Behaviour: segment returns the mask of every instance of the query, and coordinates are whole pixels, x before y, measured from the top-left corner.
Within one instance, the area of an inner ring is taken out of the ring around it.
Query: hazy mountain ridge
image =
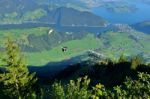
[[[79,11],[72,8],[62,7],[55,9],[50,11],[48,16],[46,17],[41,18],[41,22],[43,20],[44,22],[44,20],[50,23],[51,24],[56,24],[58,26],[105,26],[107,24],[106,20],[105,20],[99,16],[93,14],[89,12],[83,11]]]
[[[0,8],[0,15],[1,21],[0,19],[0,24],[14,24],[29,23],[27,22],[34,23],[38,23],[53,24],[57,26],[65,25],[66,26],[77,26],[75,25],[82,26],[104,26],[106,25],[106,21],[102,18],[99,16],[93,14],[89,12],[81,11],[74,9],[75,8],[61,7],[53,9],[49,8],[52,6],[46,5],[41,5],[34,1],[26,0],[28,1],[18,1],[20,2],[14,1],[16,0],[10,2],[9,0],[5,1],[1,0],[3,1],[0,1],[2,6]],[[15,3],[16,2],[18,3]],[[6,6],[3,6],[4,5]]]
[[[50,19],[50,13],[54,12],[51,10],[54,10],[61,7],[72,8],[81,11],[85,11],[92,12],[92,9],[97,7],[101,7],[113,13],[133,13],[139,10],[137,6],[134,2],[135,2],[135,0],[129,2],[129,0],[125,1],[126,0],[85,0],[68,0],[70,1],[62,0],[35,0],[37,1],[31,0],[1,0],[0,3],[0,15],[1,21],[0,19],[0,24],[18,24],[26,22],[39,23],[40,23],[42,19],[42,22],[46,22],[51,21]],[[148,2],[148,0],[142,1],[141,0],[137,0],[137,2],[139,2],[143,4],[144,2]],[[56,21],[54,20],[53,20],[52,21]],[[43,19],[44,18],[46,19]]]

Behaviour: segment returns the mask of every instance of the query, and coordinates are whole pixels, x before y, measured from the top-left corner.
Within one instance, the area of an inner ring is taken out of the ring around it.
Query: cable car
[[[62,52],[67,52],[68,48],[69,47],[62,47]]]

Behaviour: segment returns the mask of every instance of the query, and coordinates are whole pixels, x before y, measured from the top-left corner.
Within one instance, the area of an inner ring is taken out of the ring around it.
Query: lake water
[[[109,22],[114,23],[125,23],[130,24],[137,23],[143,21],[150,20],[150,5],[142,3],[136,2],[138,3],[132,2],[128,2],[132,5],[133,5],[139,9],[135,12],[127,13],[118,13],[112,12],[107,10],[106,8],[102,7],[93,8],[92,11],[94,14],[101,16],[109,21]]]

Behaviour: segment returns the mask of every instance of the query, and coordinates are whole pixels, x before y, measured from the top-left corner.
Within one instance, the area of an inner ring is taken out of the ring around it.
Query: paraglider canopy
[[[67,52],[68,48],[69,47],[62,47],[62,52]]]

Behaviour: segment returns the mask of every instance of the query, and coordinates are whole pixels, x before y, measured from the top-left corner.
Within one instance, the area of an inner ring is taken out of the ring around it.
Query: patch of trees
[[[70,34],[62,33],[54,32],[49,35],[50,34],[42,34],[44,35],[37,36],[33,34],[29,35],[28,37],[29,45],[20,45],[22,49],[22,51],[27,52],[39,52],[45,50],[49,50],[56,46],[60,44],[68,41],[77,39],[81,39],[86,36],[86,33],[74,33]]]

